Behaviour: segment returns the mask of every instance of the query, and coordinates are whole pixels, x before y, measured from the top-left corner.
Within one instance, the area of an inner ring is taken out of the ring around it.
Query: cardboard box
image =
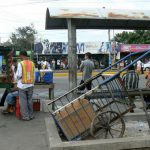
[[[91,103],[86,99],[80,99],[82,100],[77,100],[73,102],[70,103],[58,111],[57,111],[54,113],[56,121],[60,127],[67,138],[69,140],[71,140],[77,137],[81,137],[79,136],[90,128],[91,124],[92,121],[95,116],[95,112],[94,111]]]

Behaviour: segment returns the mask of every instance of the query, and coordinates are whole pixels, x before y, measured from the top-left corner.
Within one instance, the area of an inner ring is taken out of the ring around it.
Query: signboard
[[[140,51],[150,50],[150,44],[121,44],[121,48],[120,52],[142,52]]]
[[[108,54],[112,52],[114,50],[115,50],[114,44],[113,44],[110,42],[78,42],[76,46],[77,54],[86,54],[84,53],[89,52],[93,54]],[[34,53],[39,54],[68,54],[68,43],[62,42],[51,42],[51,43],[47,41],[45,42],[40,42],[35,44],[34,47]]]

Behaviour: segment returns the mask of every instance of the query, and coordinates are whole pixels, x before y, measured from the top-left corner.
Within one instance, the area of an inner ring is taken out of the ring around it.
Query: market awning
[[[140,29],[146,30],[150,29],[150,10],[127,10],[109,9],[103,8],[99,9],[95,8],[96,9],[74,8],[75,9],[71,8],[72,9],[66,8],[47,8],[46,17],[46,22],[45,27],[47,30],[50,29],[68,29],[67,24],[67,19],[70,18],[74,20],[76,25],[77,30],[78,29],[131,29],[136,30]]]

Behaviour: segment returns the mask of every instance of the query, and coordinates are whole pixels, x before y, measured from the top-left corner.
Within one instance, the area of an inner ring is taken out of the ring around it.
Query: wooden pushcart
[[[50,112],[60,130],[65,136],[69,140],[75,140],[84,138],[90,135],[95,138],[113,138],[122,137],[124,133],[125,129],[125,123],[123,119],[123,115],[133,109],[130,105],[130,97],[120,77],[120,73],[121,73],[126,69],[148,54],[150,51],[148,51],[130,64],[111,77],[107,77],[103,76],[103,72],[104,72],[111,68],[112,66],[105,69],[97,75],[93,77],[83,84],[73,89],[67,93],[60,97],[52,101],[49,105],[52,106]],[[78,89],[82,86],[88,83],[88,82],[92,82],[92,90],[88,91],[84,94],[78,94]],[[125,57],[124,59],[131,56],[131,54]],[[116,63],[118,63],[123,60],[121,60]]]

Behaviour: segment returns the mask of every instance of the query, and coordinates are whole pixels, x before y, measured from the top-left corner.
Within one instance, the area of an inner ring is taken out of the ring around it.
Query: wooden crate
[[[69,141],[75,138],[80,136],[83,133],[89,129],[93,118],[94,118],[95,114],[94,110],[93,109],[92,104],[86,99],[80,99],[82,100],[77,100],[69,104],[58,111],[54,112],[55,118],[58,124]]]

